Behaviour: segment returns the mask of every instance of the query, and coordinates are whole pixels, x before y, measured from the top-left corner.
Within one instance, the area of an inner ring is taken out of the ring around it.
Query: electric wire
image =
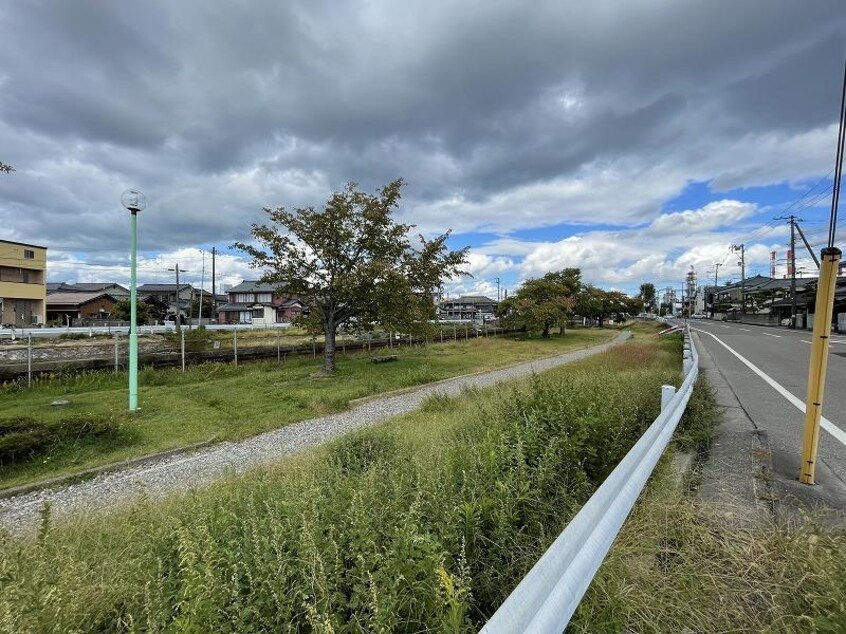
[[[841,98],[841,106],[837,147],[835,163],[835,170],[830,217],[830,222],[828,240],[828,246],[833,247],[835,240],[842,172],[844,147],[844,135],[846,135],[846,63],[844,63],[844,74]]]

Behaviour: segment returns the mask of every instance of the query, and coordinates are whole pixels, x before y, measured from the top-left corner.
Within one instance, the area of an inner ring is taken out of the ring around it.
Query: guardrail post
[[[280,335],[277,329],[276,341],[277,347],[277,362],[278,364],[281,360],[280,336]]]
[[[237,329],[236,327],[233,331],[233,338],[234,360],[234,365],[236,366],[238,365],[237,342]]]
[[[661,411],[663,412],[669,405],[676,393],[676,388],[671,385],[662,385],[661,390]]]
[[[185,334],[183,330],[181,333],[181,362],[182,372],[185,372]]]
[[[114,372],[117,373],[119,369],[119,345],[117,336],[115,337],[114,352]]]

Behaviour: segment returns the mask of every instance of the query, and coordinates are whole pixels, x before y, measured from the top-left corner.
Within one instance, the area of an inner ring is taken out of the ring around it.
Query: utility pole
[[[215,263],[216,249],[214,246],[212,249],[211,256],[212,260],[211,265],[212,287],[212,314],[210,317],[211,319],[216,321],[217,317],[216,288]]]
[[[842,255],[841,249],[834,247],[842,177],[843,160],[846,147],[846,64],[844,70],[839,127],[832,192],[832,198],[827,246],[821,250],[821,263],[815,305],[815,311],[809,367],[808,387],[806,400],[800,478],[802,483],[811,485],[815,483],[815,472],[828,359],[831,323],[836,289],[837,275]]]
[[[205,253],[203,250],[202,253],[201,280],[199,297],[198,326],[202,325],[203,302],[203,298],[205,278],[204,279],[205,271]]]
[[[177,263],[174,268],[169,268],[168,271],[175,272],[176,276],[175,310],[175,328],[177,333],[181,333],[180,314],[180,284],[179,279],[180,271],[184,273],[187,271],[181,270],[178,263]]]
[[[740,263],[741,267],[741,316],[745,315],[745,244],[741,243],[740,245],[733,245],[733,249],[735,252],[739,250],[741,255],[741,259]]]
[[[791,227],[791,294],[792,302],[791,313],[790,328],[795,329],[796,327],[797,307],[796,290],[796,264],[795,241],[795,216],[791,215],[789,218]]]
[[[718,291],[718,271],[722,263],[715,263],[715,273],[714,288],[714,292],[712,300],[712,320],[714,320],[716,311]]]
[[[790,289],[792,301],[791,308],[790,328],[795,329],[796,327],[797,306],[796,297],[796,259],[795,244],[796,222],[798,219],[793,215],[785,217],[778,217],[774,220],[786,220],[790,223],[791,230],[790,249],[788,254],[788,258],[791,280],[791,285]]]

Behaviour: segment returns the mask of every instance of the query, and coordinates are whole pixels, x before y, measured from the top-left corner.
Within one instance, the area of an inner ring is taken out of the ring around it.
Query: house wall
[[[110,315],[116,302],[108,298],[103,297],[87,303],[80,307],[80,316],[83,318],[100,318],[101,314],[104,316]],[[103,313],[99,312],[102,308]]]
[[[34,323],[44,323],[46,316],[46,248],[0,240],[0,324],[13,324],[19,326],[26,326]]]

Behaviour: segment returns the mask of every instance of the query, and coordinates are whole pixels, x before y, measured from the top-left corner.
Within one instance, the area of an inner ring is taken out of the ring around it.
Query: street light
[[[138,374],[137,309],[136,269],[137,265],[137,214],[146,207],[146,198],[139,190],[125,190],[121,196],[121,204],[131,213],[130,230],[131,237],[130,246],[130,319],[129,350],[129,411],[136,411],[138,407]]]

